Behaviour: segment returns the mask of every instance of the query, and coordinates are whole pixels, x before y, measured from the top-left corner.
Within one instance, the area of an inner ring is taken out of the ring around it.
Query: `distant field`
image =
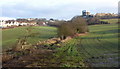
[[[60,56],[65,56],[59,61],[62,61],[63,65],[63,66],[72,67],[84,66],[84,64],[87,64],[93,67],[117,67],[118,65],[118,36],[119,32],[118,31],[118,24],[109,24],[107,25],[97,25],[89,26],[90,32],[88,35],[77,37],[65,43],[61,43],[62,47],[58,49],[60,51],[55,55]]]
[[[4,48],[2,49],[7,48],[14,46],[16,42],[18,39],[19,38],[23,37],[27,35],[26,28],[29,28],[27,27],[19,27],[11,29],[2,30],[2,46]],[[32,30],[32,32],[31,33],[35,35],[33,36],[32,36],[27,39],[29,43],[34,44],[35,44],[39,41],[42,41],[52,37],[55,37],[56,35],[56,28],[52,27],[45,27],[39,26],[41,27],[35,27],[35,26],[31,28]]]
[[[117,23],[118,21],[118,19],[101,19],[101,21],[106,21],[110,23]]]

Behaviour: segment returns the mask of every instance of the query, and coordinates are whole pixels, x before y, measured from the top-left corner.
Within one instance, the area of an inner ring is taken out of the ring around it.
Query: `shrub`
[[[58,36],[62,39],[64,39],[68,36],[74,35],[74,29],[73,29],[71,24],[66,22],[67,23],[64,23],[60,26],[58,28]]]
[[[99,18],[95,17],[87,19],[88,25],[100,24],[100,22]]]
[[[88,30],[87,23],[85,19],[81,17],[74,17],[71,21],[67,21],[62,23],[58,28],[58,35],[61,39],[65,39],[67,36],[71,36],[77,33],[83,33],[88,32]]]
[[[52,22],[49,22],[48,25],[51,26],[58,27],[63,23],[65,22],[63,21],[56,21]]]
[[[77,33],[83,33],[88,32],[88,28],[86,20],[84,18],[77,16],[79,17],[74,18],[71,20],[73,28],[74,28],[76,34]]]

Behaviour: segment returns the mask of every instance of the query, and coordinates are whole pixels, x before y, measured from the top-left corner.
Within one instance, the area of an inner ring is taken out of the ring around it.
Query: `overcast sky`
[[[91,12],[91,14],[100,13],[117,13],[118,11],[118,1],[120,0],[1,0],[0,3],[0,17],[4,17],[19,18],[45,18],[50,19],[48,18],[61,19],[70,19],[74,16],[79,15],[81,15],[82,10],[86,10]]]

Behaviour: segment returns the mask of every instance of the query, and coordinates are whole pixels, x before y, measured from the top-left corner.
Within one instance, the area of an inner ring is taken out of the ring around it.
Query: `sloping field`
[[[25,30],[30,27],[18,27],[16,28],[10,29],[2,30],[2,44],[3,50],[5,48],[9,48],[13,46],[14,46],[18,39],[22,38],[28,35],[27,31]],[[28,43],[35,44],[39,41],[42,41],[48,39],[52,37],[55,37],[56,35],[56,28],[52,27],[46,27],[40,26],[36,27],[38,26],[35,26],[31,27],[31,31],[30,34],[32,35],[27,38]]]
[[[118,29],[118,25],[116,24],[111,24],[107,25],[97,25],[89,26],[90,31],[91,32],[86,35],[77,37],[71,40],[70,40],[66,43],[60,44],[63,46],[57,50],[61,51],[60,52],[56,54],[59,56],[61,55],[61,61],[63,61],[63,66],[71,67],[71,66],[73,67],[84,66],[84,64],[87,64],[88,66],[97,67],[118,67],[118,50],[119,52],[118,47],[118,33],[119,35]]]
[[[45,46],[40,45],[36,46],[39,47],[33,52],[34,54],[29,55],[25,55],[22,57],[19,58],[19,61],[17,59],[13,60],[14,61],[10,63],[8,62],[10,65],[16,62],[17,62],[16,65],[25,66],[30,63],[31,64],[34,66],[38,67],[45,66],[50,66],[57,67],[55,66],[62,67],[116,67],[120,66],[119,64],[118,66],[118,61],[119,57],[118,52],[119,52],[118,47],[118,35],[119,33],[118,28],[118,24],[113,23],[113,24],[95,25],[89,26],[89,28],[90,32],[88,34],[81,36],[76,37],[63,43],[49,45],[45,45]],[[33,43],[33,44],[39,41],[40,40],[45,40],[49,38],[57,36],[56,35],[56,28],[50,27],[32,27],[32,34],[36,34],[31,36],[27,39],[29,43]],[[5,30],[3,30],[3,36],[4,38],[3,43],[4,47],[6,43],[6,47],[10,45],[13,40],[15,41],[13,43],[20,37],[27,35],[26,30],[27,27],[20,27],[18,28],[11,29]],[[19,64],[23,64],[23,58],[26,64],[25,65],[21,65]],[[47,52],[44,50],[50,50]],[[25,59],[26,57],[28,58],[29,56],[29,59]],[[42,51],[43,49],[44,51]],[[51,50],[51,54],[50,52]],[[15,66],[14,64],[13,66]],[[11,36],[12,35],[14,36]],[[37,50],[39,51],[36,51]],[[21,58],[21,61],[20,59]]]

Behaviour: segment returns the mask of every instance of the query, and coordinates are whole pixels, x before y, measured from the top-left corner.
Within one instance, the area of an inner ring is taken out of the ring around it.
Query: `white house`
[[[35,27],[36,23],[37,22],[32,21],[28,23],[26,22],[19,21],[18,23],[18,21],[14,19],[4,18],[0,18],[0,28],[4,28],[14,26],[21,26],[34,25]]]
[[[19,23],[19,25],[24,26],[28,25],[28,23]]]
[[[4,20],[0,20],[0,28],[7,27],[7,25],[5,23],[7,22]]]
[[[15,21],[12,21],[4,23],[8,26],[6,27],[15,26],[19,26],[20,23],[19,23]]]
[[[0,27],[2,28],[14,26],[19,26],[21,24],[15,21],[2,20],[0,20]]]

